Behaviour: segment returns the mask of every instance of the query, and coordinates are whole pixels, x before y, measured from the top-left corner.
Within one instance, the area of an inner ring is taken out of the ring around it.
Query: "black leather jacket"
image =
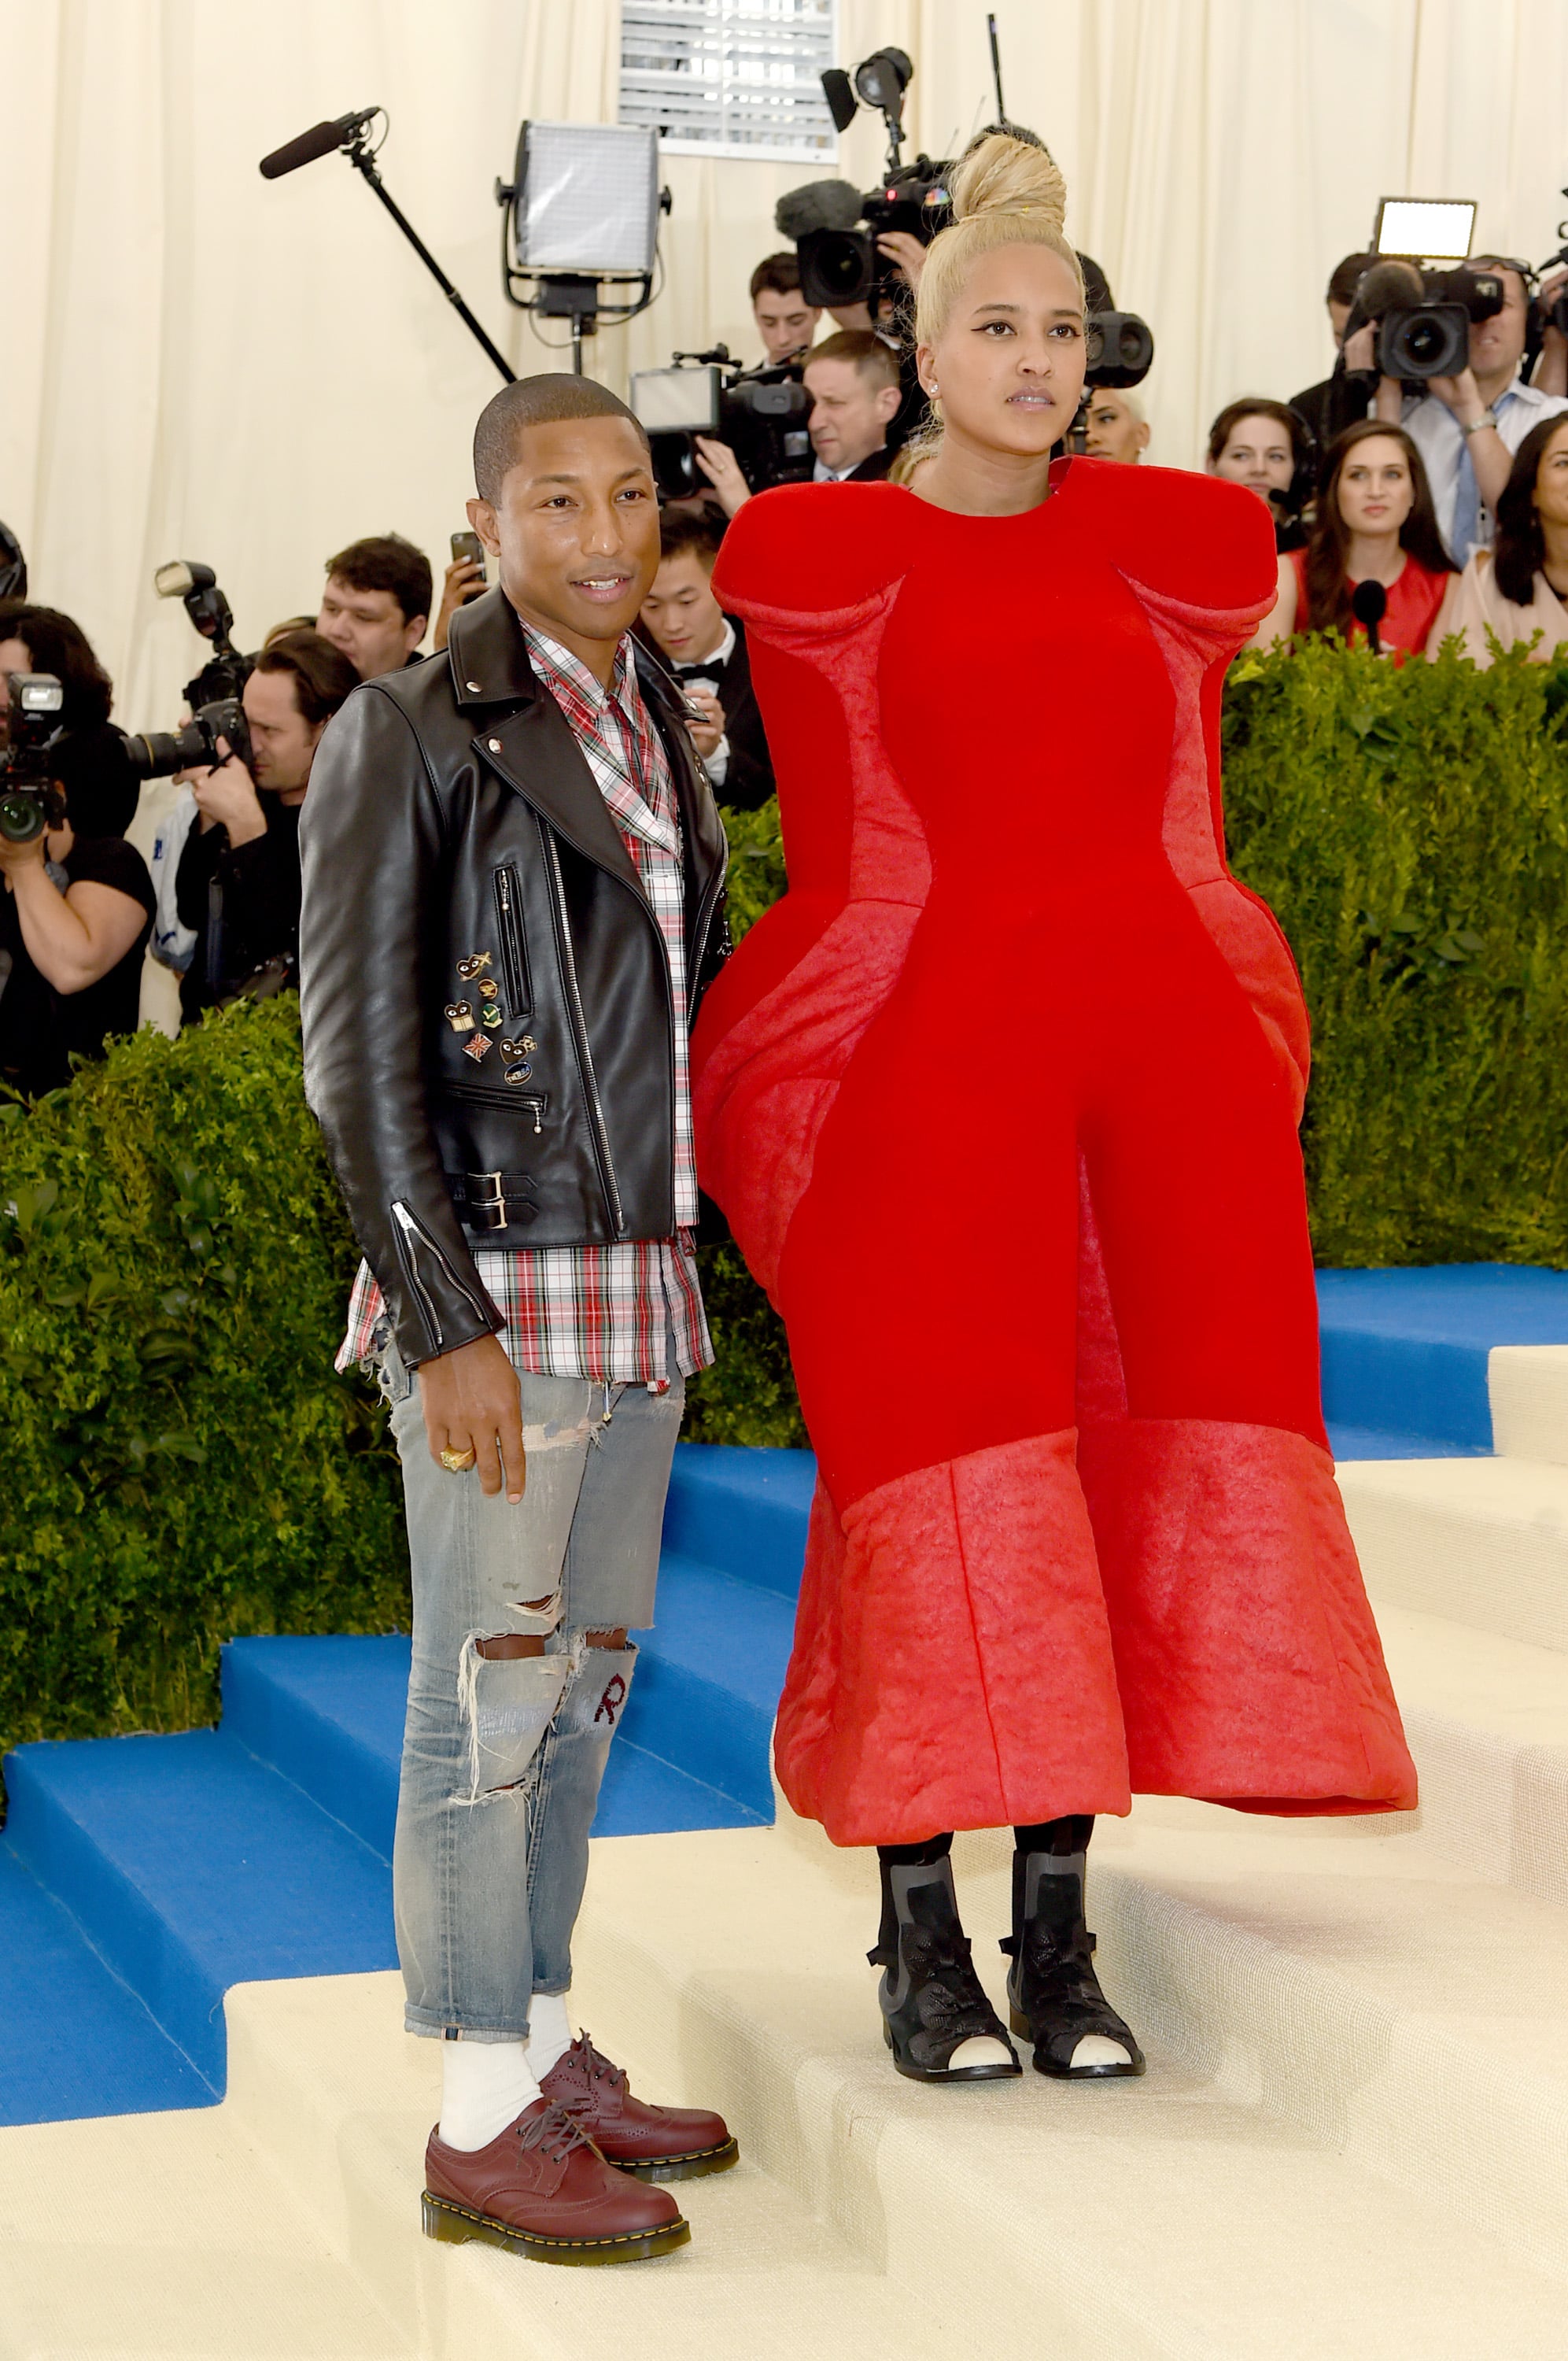
[[[503,1324],[477,1275],[467,1233],[501,1246],[569,1246],[669,1236],[674,1229],[674,1041],[668,956],[634,866],[566,719],[533,675],[515,613],[497,588],[454,616],[447,653],[361,686],[323,732],[302,814],[303,872],[301,957],[306,1095],[322,1126],[357,1238],[384,1291],[400,1356],[412,1367]],[[722,905],[727,848],[716,805],[682,719],[678,694],[654,659],[638,651],[639,678],[671,760],[682,821],[689,1016],[729,948]]]

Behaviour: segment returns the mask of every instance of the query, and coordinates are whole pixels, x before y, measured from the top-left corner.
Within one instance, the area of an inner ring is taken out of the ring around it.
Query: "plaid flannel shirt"
[[[479,1279],[506,1322],[503,1341],[515,1367],[532,1373],[586,1378],[592,1381],[667,1385],[666,1336],[673,1336],[677,1369],[689,1376],[713,1360],[690,1236],[698,1208],[689,1081],[684,896],[678,809],[669,762],[641,691],[629,638],[621,639],[609,690],[564,646],[524,623],[522,627],[532,668],[565,716],[634,863],[669,955],[674,1028],[674,1180],[676,1235],[667,1239],[542,1249],[474,1246]],[[353,1292],[337,1368],[372,1358],[385,1304],[372,1271],[362,1262]]]

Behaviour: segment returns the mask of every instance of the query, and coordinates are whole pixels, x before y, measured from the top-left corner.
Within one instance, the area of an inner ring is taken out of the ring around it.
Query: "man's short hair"
[[[475,482],[479,497],[494,505],[500,500],[505,477],[517,460],[521,435],[528,427],[596,417],[619,417],[630,423],[647,449],[648,434],[629,406],[606,387],[589,379],[552,371],[518,379],[501,389],[486,406],[476,425],[473,450]]]
[[[326,562],[326,576],[356,591],[388,591],[398,602],[405,623],[431,615],[433,576],[426,555],[402,536],[393,533],[356,541]]]
[[[764,258],[754,269],[750,280],[750,298],[753,305],[762,292],[770,291],[782,295],[799,291],[801,283],[798,258],[795,250],[783,250]]]
[[[876,389],[900,387],[900,373],[897,355],[883,339],[871,331],[841,331],[814,346],[805,357],[805,366],[811,367],[822,361],[842,361],[853,364],[863,381]]]
[[[1360,278],[1384,258],[1373,253],[1359,253],[1346,256],[1335,265],[1331,274],[1326,291],[1326,302],[1348,304],[1353,302]]]
[[[664,510],[660,520],[661,562],[692,551],[707,570],[711,570],[720,547],[727,521],[708,507]]]
[[[319,726],[337,711],[359,683],[359,675],[346,657],[314,629],[280,631],[271,637],[256,658],[254,669],[262,674],[286,674],[293,676],[296,703],[303,719]],[[354,587],[389,587],[381,585],[350,585]]]

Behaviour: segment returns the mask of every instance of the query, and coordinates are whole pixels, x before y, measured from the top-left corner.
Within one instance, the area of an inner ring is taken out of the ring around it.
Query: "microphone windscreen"
[[[1387,590],[1382,584],[1371,579],[1365,579],[1356,584],[1352,596],[1352,608],[1356,620],[1368,630],[1381,623],[1387,611]]]
[[[259,170],[262,177],[274,180],[334,151],[344,144],[344,131],[341,123],[324,120],[261,159]]]
[[[801,186],[780,196],[775,208],[775,226],[782,236],[795,242],[817,230],[850,230],[861,220],[862,210],[861,195],[849,181],[839,179],[828,179]]]
[[[1423,299],[1424,290],[1420,273],[1412,264],[1394,259],[1385,259],[1375,264],[1364,276],[1356,289],[1355,302],[1359,313],[1368,320],[1378,320],[1387,311],[1420,303]]]

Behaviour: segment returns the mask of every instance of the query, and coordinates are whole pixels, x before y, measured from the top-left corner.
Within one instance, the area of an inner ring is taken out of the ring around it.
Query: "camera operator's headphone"
[[[8,526],[0,521],[0,598],[26,598],[27,588],[27,572],[25,555],[20,542]]]
[[[1316,434],[1310,422],[1293,404],[1286,404],[1293,423],[1293,445],[1296,459],[1291,479],[1286,494],[1290,516],[1299,519],[1316,496],[1319,487],[1319,475],[1322,456]]]

